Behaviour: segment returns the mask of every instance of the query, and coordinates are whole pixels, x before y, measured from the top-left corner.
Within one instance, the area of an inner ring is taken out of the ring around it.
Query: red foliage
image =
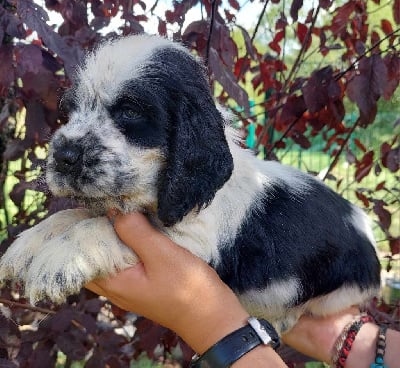
[[[257,47],[255,34],[239,25],[241,1],[233,0],[227,2],[203,0],[171,1],[166,11],[156,13],[160,5],[156,0],[150,9],[148,2],[137,0],[85,0],[45,1],[46,9],[31,0],[2,0],[0,4],[0,142],[2,192],[10,161],[21,160],[23,166],[14,175],[19,179],[8,195],[19,211],[0,225],[1,234],[7,235],[2,244],[3,251],[16,235],[40,219],[46,209],[50,213],[74,204],[70,201],[51,198],[42,180],[32,181],[28,158],[34,167],[44,167],[43,159],[34,151],[38,147],[45,147],[51,134],[66,120],[63,112],[58,109],[60,97],[84,53],[104,37],[141,32],[151,19],[156,19],[154,32],[183,41],[207,62],[211,84],[218,81],[223,90],[219,97],[220,102],[238,106],[236,114],[245,127],[251,122],[256,124],[257,149],[273,157],[276,150],[288,147],[291,141],[305,149],[313,146],[313,137],[319,136],[333,157],[327,176],[342,152],[346,152],[347,162],[354,167],[354,180],[360,183],[354,193],[361,203],[376,214],[377,221],[388,241],[392,255],[400,253],[400,235],[391,233],[392,215],[388,207],[399,206],[398,192],[382,179],[373,191],[362,187],[363,179],[369,174],[378,176],[384,171],[397,176],[400,169],[400,140],[394,134],[390,141],[381,144],[380,152],[376,152],[359,138],[353,140],[354,148],[349,145],[354,130],[374,125],[381,97],[390,100],[400,84],[400,53],[399,46],[400,0],[394,0],[392,10],[394,22],[384,19],[373,29],[368,28],[368,13],[365,0],[348,0],[338,6],[331,0],[319,0],[303,20],[303,0],[293,0],[287,15],[280,0],[272,0],[267,6],[279,6],[280,14],[264,39],[265,54]],[[140,318],[136,323],[137,333],[132,341],[116,334],[112,324],[99,321],[104,309],[104,302],[83,295],[73,299],[55,313],[54,306],[47,306],[50,316],[41,322],[35,331],[19,330],[14,323],[0,314],[0,365],[8,367],[54,367],[56,349],[61,349],[69,361],[87,358],[86,367],[127,367],[130,359],[144,351],[153,356],[156,345],[160,343],[166,353],[180,342],[172,333]],[[323,57],[334,51],[341,61],[342,69],[334,65],[318,67],[308,75],[299,76],[300,66],[315,52]],[[14,322],[30,324],[41,314],[35,309],[17,307],[11,303],[8,310]],[[250,80],[255,94],[268,96],[261,104],[265,121],[261,123],[254,117],[247,90],[242,85]],[[283,48],[289,35],[294,33],[297,44],[294,62],[289,66]],[[345,121],[345,98],[350,99],[359,110],[358,120],[351,124]],[[34,209],[25,206],[27,189],[42,194]],[[61,15],[62,22],[57,28],[49,23],[49,9]],[[114,309],[115,323],[120,326],[129,321],[129,316]],[[330,10],[324,26],[316,26],[321,9]],[[232,30],[237,30],[243,36],[244,44],[241,50],[232,36]],[[24,129],[15,125],[16,115],[26,113]],[[182,343],[184,366],[190,359],[191,351]],[[189,22],[188,11],[199,9],[199,18]],[[3,299],[14,300],[9,289],[5,288],[0,292]],[[111,31],[106,27],[119,18],[120,27]],[[0,194],[1,209],[6,199]],[[262,16],[254,13],[254,20]]]

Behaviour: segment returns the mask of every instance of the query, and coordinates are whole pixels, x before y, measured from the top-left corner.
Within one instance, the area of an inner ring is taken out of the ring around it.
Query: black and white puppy
[[[69,123],[57,130],[50,144],[47,172],[48,185],[55,195],[74,197],[84,203],[88,211],[81,209],[62,211],[22,234],[3,256],[0,266],[0,279],[19,279],[25,283],[26,292],[33,303],[44,297],[60,303],[93,278],[113,273],[136,262],[136,256],[120,242],[104,214],[109,208],[117,208],[125,212],[141,211],[147,214],[154,224],[176,242],[211,264],[222,278],[237,294],[249,313],[272,321],[281,332],[291,328],[301,314],[307,312],[319,315],[334,313],[351,305],[362,303],[378,293],[380,285],[380,269],[373,238],[366,215],[359,209],[337,195],[318,180],[295,169],[277,163],[258,160],[250,152],[239,147],[235,133],[229,126],[229,118],[217,108],[210,91],[204,67],[182,46],[162,38],[140,35],[105,42],[89,55],[77,74],[76,82],[66,98],[71,106]]]

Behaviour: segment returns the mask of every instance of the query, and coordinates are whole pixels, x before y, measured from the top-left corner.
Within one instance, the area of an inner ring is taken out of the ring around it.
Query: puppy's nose
[[[56,170],[62,173],[66,173],[72,170],[76,170],[80,166],[82,155],[82,151],[79,146],[73,145],[65,146],[59,148],[55,151],[53,155],[56,165]]]

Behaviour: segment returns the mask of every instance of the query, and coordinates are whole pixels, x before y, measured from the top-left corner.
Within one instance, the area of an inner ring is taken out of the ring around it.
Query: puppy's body
[[[378,262],[368,221],[363,212],[340,197],[316,179],[292,168],[256,159],[251,153],[238,147],[233,130],[214,104],[203,68],[185,49],[164,39],[144,36],[134,36],[108,43],[89,56],[70,95],[72,105],[69,123],[58,130],[52,140],[49,152],[47,179],[53,194],[79,198],[95,215],[103,215],[107,209],[116,207],[126,212],[139,210],[146,213],[158,227],[176,242],[211,264],[223,279],[238,295],[250,313],[275,321],[277,328],[282,331],[291,327],[301,313],[330,314],[353,304],[359,304],[376,294],[380,286]],[[113,234],[111,225],[101,218],[88,218],[82,227],[80,220],[69,228],[68,238],[63,234],[38,248],[34,238],[22,235],[2,259],[0,274],[3,278],[18,277],[24,281],[33,301],[45,296],[60,302],[94,277],[111,273],[135,262],[134,255],[129,255]],[[101,235],[91,240],[90,231],[99,231],[99,220],[112,247],[100,243]],[[48,252],[45,248],[64,247],[70,251],[70,257]],[[61,220],[61,214],[47,220],[47,227]],[[111,256],[110,252],[124,254],[120,257]],[[22,267],[28,271],[22,273],[17,270]],[[75,265],[78,256],[80,267]]]

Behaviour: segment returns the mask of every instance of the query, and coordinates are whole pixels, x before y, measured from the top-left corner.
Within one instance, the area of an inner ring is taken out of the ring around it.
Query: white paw
[[[0,261],[0,284],[6,280],[15,280],[24,281],[28,270],[33,259],[45,245],[48,241],[57,236],[71,226],[86,218],[90,217],[89,213],[85,210],[81,209],[71,209],[69,210],[61,211],[53,215],[31,228],[19,234],[17,238],[7,250]]]
[[[0,280],[5,274],[9,278],[19,278],[25,285],[25,292],[33,305],[46,297],[56,303],[62,303],[67,296],[77,293],[87,283],[95,278],[111,274],[135,264],[138,260],[135,254],[119,240],[107,218],[103,217],[89,218],[89,214],[85,211],[81,213],[60,215],[51,221],[53,216],[29,230],[29,236],[35,240],[32,241],[23,233],[14,249],[15,243],[11,245],[0,265]]]

